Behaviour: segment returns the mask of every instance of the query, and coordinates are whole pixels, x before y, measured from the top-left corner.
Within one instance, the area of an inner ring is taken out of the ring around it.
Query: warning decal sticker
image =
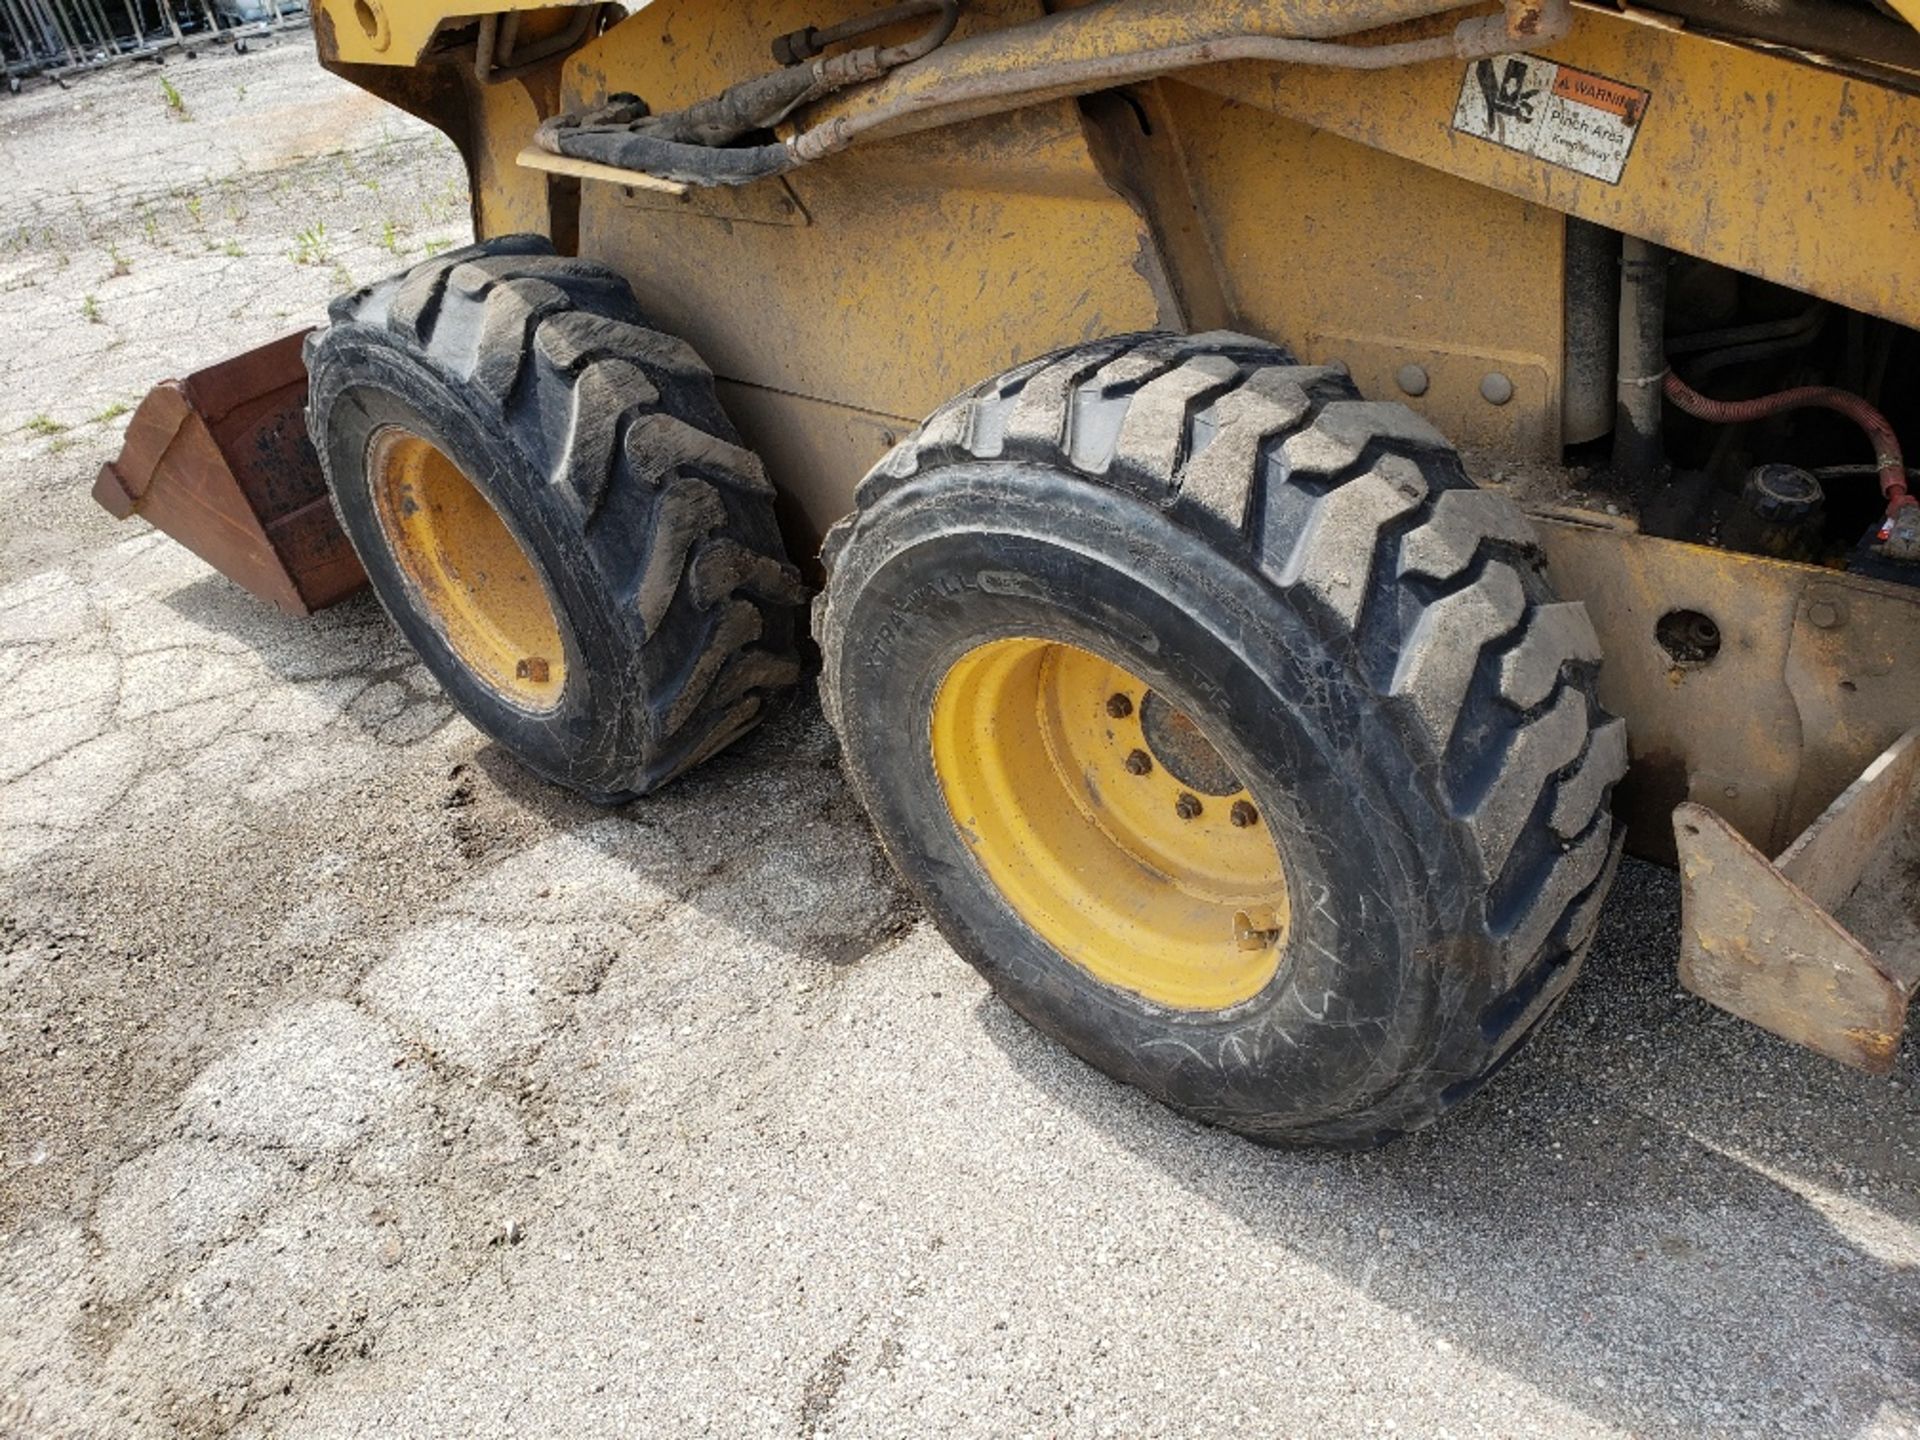
[[[1611,184],[1618,184],[1650,99],[1648,90],[1521,53],[1478,60],[1468,67],[1454,117],[1453,129]]]

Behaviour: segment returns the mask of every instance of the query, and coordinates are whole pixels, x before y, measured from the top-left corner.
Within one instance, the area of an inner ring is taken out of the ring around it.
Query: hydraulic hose
[[[1905,507],[1915,503],[1908,490],[1907,472],[1900,443],[1887,419],[1862,397],[1833,387],[1800,387],[1745,401],[1724,401],[1705,398],[1669,370],[1662,385],[1665,396],[1682,412],[1712,424],[1749,423],[1799,408],[1824,408],[1843,414],[1860,426],[1873,446],[1879,483],[1886,500],[1886,514],[1893,519]]]
[[[914,40],[879,51],[881,63],[889,69],[919,59],[947,40],[957,25],[961,0],[906,0],[899,4],[824,28],[806,27],[775,39],[772,54],[784,66],[796,65],[823,53],[826,49],[908,19],[938,13],[940,19]]]
[[[775,51],[785,70],[734,85],[721,95],[667,115],[651,116],[637,103],[553,116],[540,124],[534,142],[550,152],[701,185],[741,184],[833,155],[863,137],[877,139],[950,124],[1189,69],[1238,61],[1379,70],[1445,60],[1475,59],[1563,39],[1572,27],[1571,0],[1503,0],[1500,13],[1464,19],[1447,34],[1371,45],[1327,39],[1462,8],[1462,0],[1382,0],[1332,7],[1291,0],[1269,24],[1290,23],[1300,34],[1247,30],[1247,20],[1186,15],[1181,0],[1119,0],[1079,7],[946,44],[961,8],[958,0],[907,0],[886,10],[826,31],[802,30],[780,38]],[[749,159],[708,159],[697,152],[721,149],[843,89],[852,91],[837,114],[817,119],[782,144],[756,145]],[[861,49],[803,61],[823,43],[917,12],[938,15],[923,35],[898,47]],[[1141,49],[1142,36],[1158,39]]]
[[[1503,0],[1503,13],[1463,19],[1448,34],[1380,44],[1347,43],[1236,28],[1209,29],[1204,17],[1186,17],[1165,0],[1116,1],[1074,8],[944,47],[930,60],[897,71],[886,84],[873,87],[840,113],[819,121],[787,141],[798,163],[810,163],[844,150],[858,138],[893,136],[1200,67],[1240,61],[1383,71],[1437,61],[1475,59],[1563,39],[1573,28],[1570,0]],[[1334,14],[1347,16],[1345,34],[1366,30],[1374,6],[1329,7]],[[1135,34],[1171,32],[1180,36],[1138,49]],[[1401,7],[1439,13],[1455,7],[1445,0]],[[1162,22],[1151,28],[1138,23],[1143,17]]]

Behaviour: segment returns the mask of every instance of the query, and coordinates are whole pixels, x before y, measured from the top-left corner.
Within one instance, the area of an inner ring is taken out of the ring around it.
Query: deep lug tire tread
[[[1533,526],[1505,496],[1474,488],[1445,438],[1406,406],[1363,400],[1342,368],[1298,366],[1283,350],[1248,336],[1217,333],[1187,337],[1147,333],[1094,342],[1027,363],[954,399],[887,455],[860,486],[857,510],[834,528],[822,553],[830,572],[868,513],[898,488],[943,467],[1004,460],[1032,461],[1147,500],[1318,617],[1319,632],[1424,739],[1450,811],[1480,856],[1488,902],[1481,917],[1502,969],[1480,1013],[1445,1026],[1432,1054],[1366,1111],[1276,1139],[1361,1146],[1428,1123],[1473,1092],[1563,997],[1589,945],[1621,848],[1606,802],[1626,766],[1625,728],[1594,697],[1599,648],[1583,607],[1551,596]],[[831,715],[840,675],[832,581],[815,602],[815,632],[824,646],[822,689]]]
[[[687,344],[648,327],[624,279],[594,262],[555,255],[541,236],[513,236],[455,250],[333,302],[330,328],[309,340],[310,370],[329,348],[367,336],[419,359],[483,408],[534,474],[546,477],[569,552],[616,599],[630,671],[621,744],[554,778],[604,801],[618,801],[656,788],[753,728],[769,696],[796,683],[798,608],[808,594],[780,539],[773,512],[773,488],[719,405],[711,373]],[[326,418],[316,406],[313,434],[323,434]]]

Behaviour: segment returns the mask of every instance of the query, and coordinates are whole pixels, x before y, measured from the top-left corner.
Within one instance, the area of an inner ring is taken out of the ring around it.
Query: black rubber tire
[[[1269,1142],[1362,1146],[1428,1123],[1473,1092],[1566,992],[1588,943],[1619,852],[1606,799],[1625,765],[1624,729],[1594,701],[1598,645],[1582,605],[1553,601],[1530,524],[1506,498],[1474,488],[1442,436],[1404,406],[1363,402],[1342,370],[1296,366],[1284,351],[1245,336],[1126,336],[1047,356],[986,383],[942,409],[871,472],[825,549],[831,580],[814,608],[825,701],[854,783],[888,851],[951,942],[1020,1014],[1101,1069],[1194,1116]],[[1280,973],[1251,1001],[1206,1013],[1166,1010],[1097,980],[1043,943],[1008,907],[960,838],[933,772],[928,718],[939,681],[962,653],[1014,634],[1062,640],[1106,653],[1195,717],[1251,789],[1286,856],[1294,917]]]
[[[718,404],[710,371],[685,343],[648,328],[625,281],[602,265],[556,256],[544,237],[514,236],[451,252],[332,303],[331,325],[308,340],[309,423],[341,521],[385,608],[466,717],[539,774],[609,804],[652,790],[745,733],[759,720],[767,698],[799,678],[795,645],[805,587],[783,551],[770,483]],[[491,501],[540,573],[561,628],[568,670],[557,713],[530,714],[475,676],[452,648],[391,553],[370,492],[366,459],[375,432],[396,423],[437,444]]]

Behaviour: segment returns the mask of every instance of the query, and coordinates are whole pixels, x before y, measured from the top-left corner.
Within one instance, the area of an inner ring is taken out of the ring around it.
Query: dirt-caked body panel
[[[1440,62],[1375,73],[1243,64],[1195,69],[1113,104],[1063,99],[870,144],[759,185],[673,194],[592,181],[565,187],[580,250],[626,274],[661,326],[690,340],[715,369],[725,401],[782,492],[786,530],[804,564],[825,528],[851,507],[857,479],[941,399],[1020,359],[1105,333],[1226,326],[1286,341],[1304,361],[1346,363],[1366,393],[1400,399],[1496,469],[1502,460],[1558,461],[1568,439],[1569,345],[1591,303],[1568,289],[1569,218],[1602,223],[1902,324],[1920,319],[1920,274],[1906,243],[1920,226],[1920,96],[1780,54],[1594,9],[1580,8],[1572,36],[1542,50],[1575,93],[1588,76],[1613,82],[1598,98],[1617,109],[1646,96],[1613,179],[1485,138],[1460,121],[1477,81],[1475,64]],[[1635,847],[1672,855],[1665,811],[1682,798],[1712,799],[1754,843],[1781,849],[1900,729],[1912,672],[1876,638],[1915,633],[1913,592],[1860,577],[1828,577],[1848,593],[1857,653],[1816,656],[1794,636],[1805,568],[1634,538],[1631,523],[1598,507],[1545,530],[1562,592],[1588,600],[1609,658],[1608,700],[1635,734]],[[522,169],[503,198],[499,163],[547,109],[579,109],[628,90],[664,111],[767,67],[767,38],[860,10],[793,0],[746,8],[704,0],[655,0],[567,58],[549,97],[541,80],[463,81],[474,100],[475,197],[481,229],[555,228],[548,177]],[[1685,593],[1706,596],[1736,635],[1708,668],[1675,667],[1654,643],[1651,624]],[[969,6],[960,35],[1038,19],[1037,3]],[[1705,711],[1741,717],[1731,726],[1691,723]],[[1413,35],[1445,28],[1440,16],[1400,27]]]
[[[467,159],[479,236],[532,232],[626,280],[654,326],[689,343],[712,369],[721,403],[773,483],[789,553],[816,584],[821,537],[854,508],[860,480],[948,399],[1038,356],[1134,331],[1234,332],[1283,346],[1300,364],[1342,366],[1365,396],[1406,406],[1463,451],[1473,478],[1529,509],[1558,595],[1584,604],[1604,663],[1599,700],[1626,723],[1632,766],[1616,798],[1633,849],[1671,861],[1675,806],[1705,806],[1759,856],[1786,855],[1920,712],[1920,567],[1868,554],[1884,488],[1891,517],[1906,484],[1894,432],[1916,421],[1908,379],[1920,362],[1920,73],[1900,19],[1849,9],[1844,53],[1816,57],[1750,37],[1739,7],[1698,4],[1689,22],[1558,0],[1509,0],[1498,9],[1406,0],[1343,7],[1310,0],[1116,0],[1093,6],[1008,0],[906,6],[873,43],[900,45],[944,15],[911,63],[844,54],[838,80],[707,143],[765,168],[750,184],[592,162],[555,141],[555,125],[641,132],[650,116],[716,116],[826,30],[874,12],[857,0],[655,0],[632,9],[506,5],[479,17],[427,0],[324,0],[315,14],[322,63],[447,130]],[[1749,404],[1661,444],[1662,391],[1685,417],[1713,409],[1668,370],[1667,340],[1694,376],[1825,384],[1797,402],[1860,414],[1862,388],[1902,401],[1868,448],[1842,424],[1789,427]],[[1748,464],[1817,456],[1828,509],[1754,522],[1733,498]],[[1825,0],[1803,0],[1777,24],[1814,23]],[[1731,544],[1741,522],[1771,539]]]

